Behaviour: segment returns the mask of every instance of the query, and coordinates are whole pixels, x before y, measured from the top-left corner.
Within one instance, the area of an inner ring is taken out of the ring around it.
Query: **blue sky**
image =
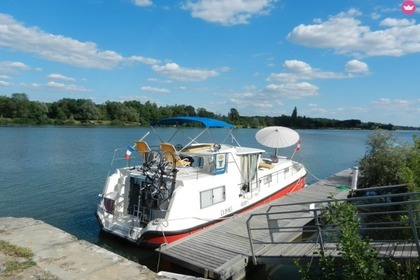
[[[25,92],[31,100],[50,102],[65,98],[90,99],[99,104],[109,101],[137,100],[143,103],[149,101],[160,106],[182,104],[205,108],[218,114],[227,115],[231,108],[236,108],[241,116],[271,116],[290,115],[296,106],[300,116],[369,121],[420,127],[420,0],[414,1],[418,9],[410,16],[401,11],[403,1],[353,0],[330,1],[326,0],[126,0],[0,0],[0,95]]]

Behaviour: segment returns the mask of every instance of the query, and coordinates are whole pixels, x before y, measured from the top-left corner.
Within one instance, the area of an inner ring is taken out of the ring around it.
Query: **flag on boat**
[[[295,151],[299,151],[300,149],[300,147],[301,141],[299,140],[295,148]]]
[[[134,148],[129,145],[127,145],[127,150],[125,155],[125,159],[128,160],[129,158],[130,160],[131,154],[134,150]]]

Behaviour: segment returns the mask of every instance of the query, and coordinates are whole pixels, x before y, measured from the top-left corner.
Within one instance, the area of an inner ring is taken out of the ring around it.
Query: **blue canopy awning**
[[[167,118],[155,121],[151,123],[151,126],[164,125],[182,125],[186,123],[196,122],[200,123],[206,127],[209,128],[231,128],[235,127],[233,125],[223,121],[209,118],[185,116],[186,117],[175,117]]]

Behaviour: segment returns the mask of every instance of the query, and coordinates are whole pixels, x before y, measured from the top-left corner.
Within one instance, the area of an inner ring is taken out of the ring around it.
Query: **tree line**
[[[194,116],[214,118],[226,121],[238,127],[249,128],[256,128],[268,126],[284,126],[305,129],[331,128],[352,129],[371,129],[378,128],[390,130],[395,129],[414,129],[410,127],[395,127],[394,125],[369,122],[364,123],[357,119],[341,120],[322,118],[312,118],[304,116],[299,116],[295,107],[291,115],[271,116],[241,116],[236,108],[231,108],[225,116],[208,111],[203,107],[195,108],[189,105],[173,105],[159,106],[155,103],[150,102],[128,101],[121,102],[113,101],[107,101],[102,104],[95,104],[91,99],[78,99],[64,98],[54,102],[31,101],[25,93],[14,93],[10,96],[0,96],[0,125],[17,124],[40,125],[133,125],[148,126],[150,122],[158,119],[175,116]]]

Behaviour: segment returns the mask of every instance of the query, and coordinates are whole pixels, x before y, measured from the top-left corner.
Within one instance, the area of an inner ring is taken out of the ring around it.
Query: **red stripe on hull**
[[[158,246],[165,243],[171,243],[178,240],[202,230],[221,221],[215,221],[208,224],[203,225],[198,228],[189,229],[189,230],[177,233],[165,232],[163,236],[161,232],[151,233],[144,237],[140,244],[147,246]],[[250,210],[266,204],[283,196],[289,193],[294,192],[300,190],[304,187],[305,183],[305,176],[299,180],[293,183],[270,196],[258,202],[228,216],[236,214],[243,213]]]

